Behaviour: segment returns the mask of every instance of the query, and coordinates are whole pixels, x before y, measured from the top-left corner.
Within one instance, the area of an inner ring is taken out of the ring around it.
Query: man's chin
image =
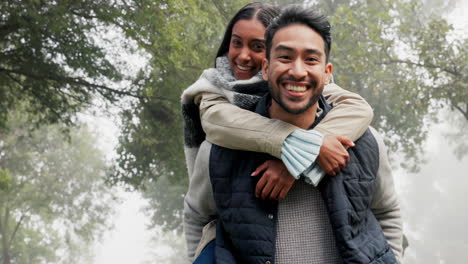
[[[308,99],[307,101],[301,100],[296,101],[294,100],[285,100],[282,98],[284,100],[280,100],[278,103],[285,111],[291,114],[301,114],[305,112],[311,108],[314,104],[318,102],[318,96],[312,96],[314,97]]]
[[[301,114],[308,110],[312,105],[308,104],[301,106],[296,105],[298,104],[291,105],[283,102],[279,104],[285,111],[291,114]]]

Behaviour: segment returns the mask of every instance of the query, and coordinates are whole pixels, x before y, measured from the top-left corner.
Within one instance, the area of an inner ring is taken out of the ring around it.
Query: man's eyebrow
[[[287,51],[291,52],[295,50],[294,49],[288,46],[283,45],[279,45],[273,50],[278,51]],[[304,52],[308,54],[316,54],[320,56],[324,55],[322,54],[324,53],[317,49],[306,49]]]
[[[294,49],[290,47],[283,45],[279,45],[273,50],[278,51],[294,51]]]
[[[323,52],[317,49],[307,49],[306,48],[305,53],[311,54],[315,54],[321,56],[323,55]]]
[[[262,42],[266,42],[266,40],[264,39],[252,39],[251,42],[255,41]],[[233,33],[232,36],[242,39],[243,38],[239,35]]]

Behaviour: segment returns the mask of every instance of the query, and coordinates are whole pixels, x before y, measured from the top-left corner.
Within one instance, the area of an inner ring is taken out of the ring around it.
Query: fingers
[[[274,186],[274,183],[272,181],[268,181],[261,192],[260,198],[262,199],[266,199],[268,198],[270,193],[271,193]]]
[[[347,164],[349,162],[350,156],[349,158],[349,154],[350,153],[346,152],[341,155],[341,156],[337,161],[337,166],[336,164],[335,168],[339,168],[340,170],[344,168]]]
[[[340,140],[340,143],[346,146],[350,147],[354,147],[354,142],[347,137],[345,136],[338,136],[336,137],[339,142]]]
[[[257,183],[255,190],[255,194],[257,198],[265,199],[269,199],[276,200],[283,199],[290,189],[295,182],[295,178],[291,175],[289,173],[284,165],[281,161],[269,160],[258,166],[256,170],[250,175],[254,176],[261,175],[261,177]]]
[[[333,176],[335,176],[340,173],[341,170],[340,167],[334,167],[334,169],[333,169],[335,173]]]
[[[333,167],[331,167],[327,168],[326,170],[324,170],[326,174],[330,175],[331,176],[336,176],[336,173]]]
[[[266,178],[264,174],[257,183],[255,192],[255,196],[258,198],[261,195],[264,188],[267,183],[267,176]]]
[[[268,198],[269,199],[274,200],[278,200],[278,197],[284,187],[285,186],[281,185],[277,184],[278,185],[275,185]]]
[[[286,186],[281,190],[281,191],[277,198],[277,200],[281,200],[285,198],[287,194],[292,187],[294,185],[290,184],[292,185]]]
[[[251,176],[255,176],[259,175],[259,174],[267,169],[269,165],[269,161],[265,161],[265,162],[261,164],[261,165],[257,167],[255,171],[251,174]]]

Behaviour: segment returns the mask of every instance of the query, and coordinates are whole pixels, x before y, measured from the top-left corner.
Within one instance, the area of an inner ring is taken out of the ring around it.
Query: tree
[[[204,69],[213,65],[215,52],[225,26],[233,13],[248,1],[193,1],[171,0],[165,1],[147,0],[127,2],[127,24],[122,24],[128,37],[135,39],[143,49],[152,55],[149,66],[140,73],[138,82],[142,88],[141,92],[147,99],[134,101],[129,109],[123,112],[123,127],[118,150],[118,165],[111,180],[115,183],[124,182],[135,188],[144,190],[144,196],[153,198],[155,207],[151,213],[156,224],[161,224],[167,227],[180,227],[180,211],[182,204],[183,194],[187,187],[187,172],[184,164],[182,126],[179,100],[181,92],[197,79]],[[174,185],[174,192],[168,192],[157,185],[161,177],[165,187]]]
[[[117,86],[117,82],[130,78],[122,73],[122,67],[117,67],[115,62],[111,61],[106,51],[102,46],[105,41],[102,37],[110,28],[116,30],[116,24],[124,9],[117,2],[109,0],[78,0],[49,1],[43,0],[8,0],[0,2],[0,127],[5,125],[6,114],[10,108],[19,102],[26,101],[28,107],[26,111],[37,114],[41,118],[36,121],[40,122],[73,124],[73,114],[92,102],[94,96],[98,95],[107,102],[114,102],[122,95],[132,95],[133,86],[129,85],[125,90]]]
[[[465,116],[468,105],[466,68],[467,64],[467,40],[459,36],[453,36],[452,28],[439,14],[435,15],[430,11],[444,4],[436,0],[429,2],[435,6],[427,6],[418,1],[407,1],[395,0],[383,2],[382,1],[337,1],[338,5],[333,5],[333,1],[319,2],[318,7],[330,13],[330,20],[333,27],[334,45],[332,49],[331,60],[335,66],[334,75],[339,85],[363,95],[373,107],[375,115],[373,125],[385,134],[386,142],[392,152],[397,152],[405,157],[401,165],[412,171],[416,171],[422,161],[421,148],[428,130],[427,121],[433,119],[443,103],[457,110]]]
[[[111,190],[105,183],[107,167],[102,155],[93,145],[95,140],[85,127],[75,128],[70,132],[68,139],[64,137],[60,126],[44,126],[34,130],[30,122],[31,117],[18,111],[10,112],[8,130],[0,131],[0,229],[1,249],[0,264],[19,263],[89,263],[91,242],[98,238],[102,232],[110,226],[109,216],[112,212],[115,198]]]
[[[331,60],[335,67],[334,77],[339,85],[364,96],[374,108],[375,116],[373,125],[385,134],[386,142],[392,153],[403,157],[403,165],[409,170],[417,170],[423,159],[420,148],[426,137],[428,129],[428,120],[433,120],[440,104],[448,105],[462,113],[466,112],[467,102],[466,76],[467,38],[453,36],[450,25],[439,15],[435,15],[431,12],[449,4],[440,0],[415,1],[393,0],[383,2],[375,0],[363,1],[337,0],[333,1],[304,1],[328,14],[332,25],[333,41]],[[120,139],[118,166],[112,181],[129,183],[133,187],[145,189],[145,196],[154,200],[154,223],[173,227],[180,222],[183,196],[187,183],[182,146],[182,131],[178,99],[182,91],[197,78],[204,68],[211,66],[219,38],[229,18],[243,3],[230,4],[219,1],[193,1],[189,3],[173,0],[169,1],[145,1],[130,5],[128,14],[133,22],[125,26],[127,35],[137,40],[140,46],[153,56],[149,66],[140,76],[143,89],[141,93],[147,95],[149,99],[134,102],[129,110],[124,113],[123,133]],[[290,0],[277,0],[281,4]],[[171,192],[164,191],[169,185]]]

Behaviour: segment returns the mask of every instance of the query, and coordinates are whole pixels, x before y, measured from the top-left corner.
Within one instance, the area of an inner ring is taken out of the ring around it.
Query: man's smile
[[[296,92],[305,92],[307,90],[307,86],[301,85],[288,84],[284,87],[289,91]]]
[[[293,81],[291,77],[284,77],[280,82],[280,86],[284,88],[288,96],[297,98],[302,97],[306,95],[308,90],[310,90],[312,86],[313,87],[315,83],[310,81],[304,81],[294,80]]]

